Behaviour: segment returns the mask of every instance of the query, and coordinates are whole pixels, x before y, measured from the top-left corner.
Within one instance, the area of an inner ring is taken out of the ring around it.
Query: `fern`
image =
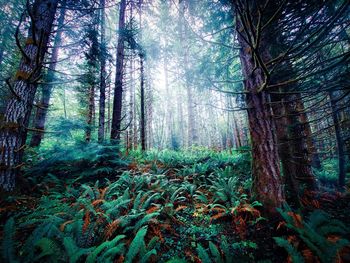
[[[47,238],[43,238],[36,242],[36,243],[34,247],[37,248],[41,249],[39,250],[41,251],[39,255],[35,256],[33,262],[40,260],[40,262],[42,262],[44,257],[46,262],[57,262],[61,252],[59,247],[54,240]]]
[[[223,261],[220,253],[217,247],[210,241],[209,243],[209,247],[210,251],[213,256],[215,260],[214,262],[219,263],[223,263]]]
[[[149,223],[153,218],[158,216],[159,214],[158,212],[154,212],[154,213],[147,214],[142,216],[141,220],[138,221],[135,225],[134,229],[137,230],[142,226],[145,224]]]
[[[114,262],[114,257],[115,259],[116,255],[123,255],[125,252],[125,243],[124,245],[123,243],[109,249],[104,253],[99,261],[99,262],[104,263],[110,263]]]
[[[63,245],[65,249],[67,256],[69,260],[69,263],[74,263],[79,262],[79,261],[82,256],[90,254],[91,252],[95,247],[87,248],[81,248],[77,246],[73,238],[71,237],[65,237],[63,240]]]
[[[87,257],[86,262],[87,263],[95,263],[97,258],[101,253],[105,254],[106,253],[110,253],[112,252],[107,252],[118,244],[120,240],[124,239],[127,236],[123,235],[119,235],[114,238],[114,239],[110,241],[106,241],[101,244],[96,248],[93,250],[91,254]],[[102,256],[103,258],[103,255]]]
[[[187,263],[187,261],[183,259],[178,258],[174,258],[169,260],[165,263]]]
[[[2,244],[2,256],[6,263],[7,262],[12,263],[16,263],[18,262],[16,258],[14,250],[15,250],[15,244],[14,240],[15,230],[15,222],[13,217],[11,217],[6,223],[4,227],[4,234]]]
[[[340,238],[334,242],[329,241],[327,238],[330,234],[345,235],[348,231],[343,223],[337,220],[331,219],[329,215],[324,212],[320,210],[316,210],[312,212],[307,221],[301,221],[301,216],[300,219],[296,219],[296,214],[286,205],[284,210],[279,209],[280,213],[287,223],[286,226],[291,229],[297,232],[299,237],[318,257],[322,263],[333,262],[335,259],[339,250],[344,247],[350,244],[348,240]],[[280,244],[282,242],[279,240]]]
[[[273,237],[278,246],[283,247],[288,253],[291,256],[292,260],[293,263],[303,263],[305,262],[303,257],[299,251],[292,245],[289,242],[289,241],[283,238],[277,237]]]
[[[211,261],[210,256],[206,250],[199,244],[198,243],[197,249],[198,255],[202,262],[205,263],[212,263],[212,259]]]
[[[126,255],[125,263],[132,263],[133,260],[140,251],[141,247],[144,246],[144,238],[147,233],[148,226],[145,226],[141,228],[140,228],[135,237],[131,243],[129,247],[129,249]]]

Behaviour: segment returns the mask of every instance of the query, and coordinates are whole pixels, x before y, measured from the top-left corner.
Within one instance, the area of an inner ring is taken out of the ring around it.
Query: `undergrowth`
[[[255,258],[255,253],[259,248],[257,243],[250,238],[253,233],[267,226],[269,221],[260,214],[261,203],[250,198],[251,181],[250,176],[250,159],[247,153],[216,152],[205,149],[191,149],[187,151],[150,151],[144,154],[139,151],[130,152],[128,156],[115,154],[119,151],[113,145],[82,144],[70,146],[64,149],[48,148],[28,155],[26,160],[31,160],[31,165],[26,170],[26,176],[31,191],[36,191],[36,197],[10,196],[2,202],[2,213],[0,218],[3,223],[1,254],[4,262],[202,262],[258,262],[264,258]],[[307,236],[297,228],[290,217],[292,210],[280,211],[286,222],[286,226],[297,232],[299,239],[307,245],[315,236]],[[322,257],[316,253],[328,253],[329,237],[322,232],[318,237],[323,242],[309,248],[314,257]],[[277,244],[287,249],[293,258],[301,258],[294,240],[276,237]],[[309,221],[302,224],[313,229],[312,221],[321,217],[324,222],[332,222],[328,216],[324,214],[318,217],[310,215]],[[332,244],[340,244],[331,251],[333,256],[338,254],[340,249],[348,244],[341,239]],[[344,229],[336,222],[333,226]]]

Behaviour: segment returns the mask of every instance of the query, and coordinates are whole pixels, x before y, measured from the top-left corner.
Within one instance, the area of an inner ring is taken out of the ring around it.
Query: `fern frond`
[[[222,259],[221,255],[217,247],[210,241],[209,243],[209,247],[210,251],[213,256],[215,260],[214,262],[219,263],[224,263]]]
[[[158,216],[159,216],[159,212],[155,212],[153,213],[144,215],[135,225],[134,229],[137,230],[142,226],[145,224],[146,224],[152,220],[154,218]]]
[[[4,234],[2,244],[2,256],[6,263],[7,262],[16,263],[18,262],[16,258],[14,250],[15,250],[15,243],[14,239],[15,231],[15,222],[13,217],[12,217],[5,223],[4,230]]]
[[[204,263],[212,263],[211,258],[210,260],[210,256],[206,250],[199,244],[198,244],[197,248],[198,256],[201,260]]]
[[[148,228],[149,227],[145,226],[141,228],[140,229],[135,236],[129,247],[129,249],[126,255],[125,263],[132,263],[133,260],[139,252],[141,248],[144,244],[144,238],[147,233]]]
[[[108,250],[117,245],[119,241],[125,238],[127,236],[123,235],[118,235],[118,236],[113,239],[113,240],[104,242],[94,249],[92,253],[87,257],[86,262],[87,263],[95,263],[98,256],[101,253],[106,249]]]
[[[42,238],[36,243],[34,247],[38,248],[41,250],[40,254],[35,257],[33,261],[34,262],[39,260],[40,259],[49,257],[47,258],[51,259],[47,261],[52,262],[57,262],[59,257],[61,253],[61,251],[59,247],[55,241],[51,239],[47,238]]]
[[[293,263],[304,263],[304,259],[300,252],[296,250],[296,248],[288,242],[289,241],[285,239],[280,237],[273,237],[278,246],[285,248],[289,255],[292,257]]]

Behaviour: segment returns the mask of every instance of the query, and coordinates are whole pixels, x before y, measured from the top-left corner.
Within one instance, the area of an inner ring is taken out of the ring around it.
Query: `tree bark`
[[[140,121],[141,141],[141,147],[142,151],[145,151],[146,149],[146,131],[145,126],[146,128],[145,115],[145,98],[144,79],[144,59],[143,55],[140,55],[140,76],[141,80],[140,91],[140,97],[141,117]]]
[[[336,152],[338,156],[338,186],[341,188],[345,186],[346,169],[345,164],[345,160],[344,143],[341,132],[340,122],[337,103],[336,102],[337,96],[336,96],[334,91],[327,92],[329,96],[332,112],[332,117],[333,121],[336,140],[337,147],[337,151]]]
[[[188,146],[198,143],[198,137],[197,133],[195,115],[194,111],[193,94],[192,86],[188,74],[189,74],[188,57],[188,52],[189,46],[186,40],[188,33],[188,27],[185,20],[185,15],[187,7],[187,0],[179,0],[179,24],[180,34],[181,54],[183,61],[183,67],[184,71],[183,75],[185,84],[187,101],[188,125],[187,135],[188,141]]]
[[[121,126],[122,116],[121,117],[122,109],[123,85],[123,73],[124,51],[124,40],[123,31],[125,28],[125,20],[126,0],[121,0],[119,10],[119,19],[117,53],[116,64],[116,74],[114,94],[113,103],[113,109],[111,131],[111,141],[119,141],[120,139]]]
[[[251,138],[252,150],[252,169],[253,183],[252,190],[256,199],[262,202],[267,213],[276,213],[276,208],[281,206],[284,201],[284,192],[282,186],[282,182],[278,152],[277,141],[275,133],[275,123],[272,116],[272,110],[270,104],[270,95],[265,91],[258,91],[263,85],[266,77],[261,67],[255,68],[254,55],[251,46],[246,42],[247,36],[242,27],[241,16],[237,15],[237,23],[238,41],[240,45],[240,49],[239,54],[242,66],[242,72],[245,80],[244,81],[245,90],[249,92],[246,96],[246,100],[248,116],[249,128]],[[261,45],[262,49],[260,53],[265,61],[269,60],[269,55],[267,49],[267,43],[264,42],[265,34],[269,34],[267,27],[261,37]]]
[[[30,147],[38,147],[43,139],[44,134],[47,115],[53,86],[51,82],[54,81],[56,67],[58,59],[59,49],[60,44],[61,46],[62,40],[62,28],[64,24],[66,8],[65,10],[66,0],[63,0],[61,4],[60,14],[58,20],[57,32],[54,40],[54,44],[50,63],[48,71],[46,76],[45,83],[42,87],[42,92],[40,100],[40,108],[37,108],[33,123],[34,123],[34,127],[37,131],[33,133],[30,143]]]
[[[33,19],[30,28],[22,54],[22,58],[12,87],[13,97],[8,102],[4,116],[4,120],[0,128],[0,144],[1,148],[0,155],[0,188],[6,191],[14,190],[15,185],[15,178],[19,173],[22,163],[22,153],[24,148],[27,135],[27,129],[34,99],[37,88],[37,80],[40,76],[44,58],[48,46],[49,38],[58,3],[58,0],[36,0],[30,11]]]
[[[95,87],[94,83],[89,83],[88,102],[87,122],[87,125],[85,133],[85,138],[86,142],[90,142],[91,140],[92,127],[93,125],[94,120],[95,102]]]
[[[105,115],[106,83],[106,76],[107,78],[106,69],[106,51],[105,28],[105,0],[100,0],[100,6],[101,10],[100,15],[100,27],[101,31],[100,48],[100,67],[101,65],[100,72],[100,82],[99,89],[100,87],[99,106],[99,117],[98,138],[98,142],[101,143],[104,141],[105,119]]]

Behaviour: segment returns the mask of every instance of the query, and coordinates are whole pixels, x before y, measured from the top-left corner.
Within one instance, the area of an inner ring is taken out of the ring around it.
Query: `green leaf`
[[[126,255],[126,259],[125,262],[128,263],[132,263],[133,260],[139,252],[141,248],[144,244],[144,238],[147,232],[148,228],[149,227],[145,226],[141,228],[140,229],[131,243],[129,247],[129,249]]]
[[[18,262],[15,256],[15,251],[14,253],[15,245],[14,241],[15,229],[15,222],[13,217],[11,217],[6,223],[4,227],[4,234],[2,244],[2,256],[6,263],[7,262],[12,263],[16,263]]]

